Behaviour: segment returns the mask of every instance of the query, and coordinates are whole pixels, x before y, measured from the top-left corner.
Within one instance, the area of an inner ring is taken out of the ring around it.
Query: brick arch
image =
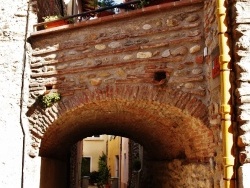
[[[41,156],[63,156],[69,147],[75,142],[87,136],[94,134],[113,134],[128,137],[142,144],[147,149],[148,153],[152,153],[154,158],[161,159],[185,158],[192,159],[199,159],[213,156],[213,136],[211,130],[206,126],[207,122],[207,107],[198,99],[190,94],[178,90],[164,89],[147,86],[131,86],[125,85],[118,87],[107,87],[101,90],[96,90],[92,91],[88,90],[76,93],[74,96],[64,96],[60,102],[49,108],[45,109],[38,107],[31,112],[29,117],[33,139],[31,155],[39,151]]]

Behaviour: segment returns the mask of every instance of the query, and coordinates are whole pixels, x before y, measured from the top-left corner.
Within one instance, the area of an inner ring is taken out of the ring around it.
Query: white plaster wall
[[[0,152],[0,188],[14,188],[23,187],[27,188],[32,187],[32,188],[39,187],[39,179],[40,166],[39,168],[40,158],[32,158],[28,156],[30,141],[28,128],[28,124],[24,117],[28,96],[28,70],[23,75],[24,69],[29,69],[24,65],[28,64],[29,58],[28,45],[26,45],[26,32],[30,33],[32,29],[32,25],[36,22],[35,16],[29,8],[28,0],[8,1],[0,0],[1,7],[0,8],[0,86]],[[31,22],[27,23],[27,17],[30,15]]]
[[[239,188],[248,188],[250,185],[250,176],[249,178],[250,170],[250,164],[245,164],[241,166],[240,165],[238,172],[238,180],[239,178],[238,184]]]
[[[121,155],[122,153],[121,160],[121,175],[120,179],[121,183],[121,188],[123,188],[127,187],[128,182],[129,164],[129,139],[127,138],[122,137],[122,148]]]
[[[0,89],[1,87],[0,98],[0,148],[1,152],[0,157],[0,187],[20,187],[22,179],[22,170],[23,136],[22,129],[20,123],[20,100],[21,96],[22,74],[24,50],[24,41],[26,22],[27,8],[25,0],[18,3],[15,1],[8,1],[0,0],[1,7],[0,12],[1,19],[0,24],[1,31],[0,36]]]

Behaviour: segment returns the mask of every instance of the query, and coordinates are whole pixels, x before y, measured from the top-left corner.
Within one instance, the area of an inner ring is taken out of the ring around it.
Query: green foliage
[[[149,5],[150,1],[151,0],[140,0],[139,7],[143,7]]]
[[[66,21],[68,24],[75,23],[75,22],[74,18],[68,18],[70,19],[66,19]]]
[[[60,15],[52,15],[54,16],[49,16],[43,17],[44,21],[47,22],[57,20],[62,18],[62,16]]]
[[[115,4],[114,0],[98,0],[98,5],[101,7],[109,7],[115,5]]]
[[[101,185],[106,184],[108,183],[108,179],[111,177],[110,170],[107,165],[107,157],[103,152],[101,156],[99,156],[98,167],[98,172],[99,174],[98,179],[98,183]]]
[[[60,15],[55,15],[53,16],[49,16],[43,17],[44,21],[47,22],[53,21],[64,18]],[[74,23],[75,22],[73,18],[68,18],[70,19],[65,19],[65,22],[71,24],[69,23]]]
[[[44,107],[46,108],[51,106],[55,103],[59,101],[61,98],[60,94],[58,93],[57,93],[53,92],[55,93],[51,93],[41,96],[38,97],[38,98],[40,102],[43,106]]]

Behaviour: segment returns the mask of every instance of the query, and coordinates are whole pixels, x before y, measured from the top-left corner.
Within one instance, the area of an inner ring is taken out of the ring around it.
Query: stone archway
[[[164,159],[172,159],[185,156],[189,159],[199,159],[213,156],[213,137],[212,133],[207,126],[207,108],[201,101],[189,94],[177,90],[161,89],[156,89],[155,87],[137,86],[126,86],[122,87],[107,87],[102,90],[80,92],[72,96],[65,96],[61,101],[50,108],[45,109],[38,107],[30,113],[31,132],[33,135],[33,147],[36,152],[40,151],[40,156],[49,156],[62,155],[70,145],[81,139],[94,133],[104,133],[113,134],[130,137],[143,145],[150,151],[155,151],[153,158]]]
[[[208,116],[207,73],[202,50],[204,46],[203,29],[203,1],[183,2],[178,2],[155,7],[153,12],[151,8],[142,14],[138,12],[114,19],[106,20],[100,24],[94,20],[61,30],[34,34],[30,39],[34,50],[31,64],[32,74],[32,82],[30,86],[30,104],[34,103],[38,96],[55,91],[63,95],[62,100],[50,108],[44,109],[35,105],[31,107],[28,113],[33,142],[30,156],[37,156],[48,157],[52,159],[64,156],[72,144],[86,136],[103,133],[119,135],[128,137],[142,144],[147,150],[152,160],[159,160],[186,159],[190,161],[201,161],[214,156],[215,150],[213,134],[209,127]],[[161,172],[161,168],[157,174],[167,174]],[[168,168],[161,163],[162,168]],[[127,18],[132,18],[129,23]],[[159,7],[163,8],[159,13]],[[212,179],[210,175],[207,179]]]
[[[56,160],[66,157],[72,145],[83,138],[95,134],[110,134],[124,136],[130,138],[143,145],[151,161],[148,163],[147,168],[152,168],[158,176],[162,170],[154,166],[168,169],[168,166],[181,164],[180,162],[167,164],[163,161],[179,160],[198,161],[205,161],[214,156],[214,145],[212,132],[207,126],[207,121],[208,115],[206,106],[202,102],[202,101],[191,95],[178,90],[163,89],[154,87],[142,86],[125,86],[121,87],[115,87],[107,86],[105,89],[99,90],[79,92],[73,96],[64,96],[61,101],[49,108],[45,109],[38,106],[31,108],[29,113],[31,126],[30,130],[33,136],[33,152],[30,154],[39,153],[41,157],[46,158],[45,164],[58,166],[61,172],[65,172],[60,176],[65,176],[67,168],[62,169],[61,167],[67,165]],[[207,166],[201,167],[198,164],[194,164],[205,172],[211,168]],[[192,166],[177,166],[186,170],[194,167]],[[157,182],[160,186],[162,182]],[[156,182],[152,183],[156,185]]]

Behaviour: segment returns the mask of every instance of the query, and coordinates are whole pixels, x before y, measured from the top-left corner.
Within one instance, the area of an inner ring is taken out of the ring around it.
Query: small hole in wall
[[[52,85],[48,85],[47,87],[46,85],[46,91],[52,90]]]
[[[154,80],[158,82],[160,82],[162,80],[166,79],[166,72],[164,71],[157,71],[159,72],[155,72],[154,75]]]

